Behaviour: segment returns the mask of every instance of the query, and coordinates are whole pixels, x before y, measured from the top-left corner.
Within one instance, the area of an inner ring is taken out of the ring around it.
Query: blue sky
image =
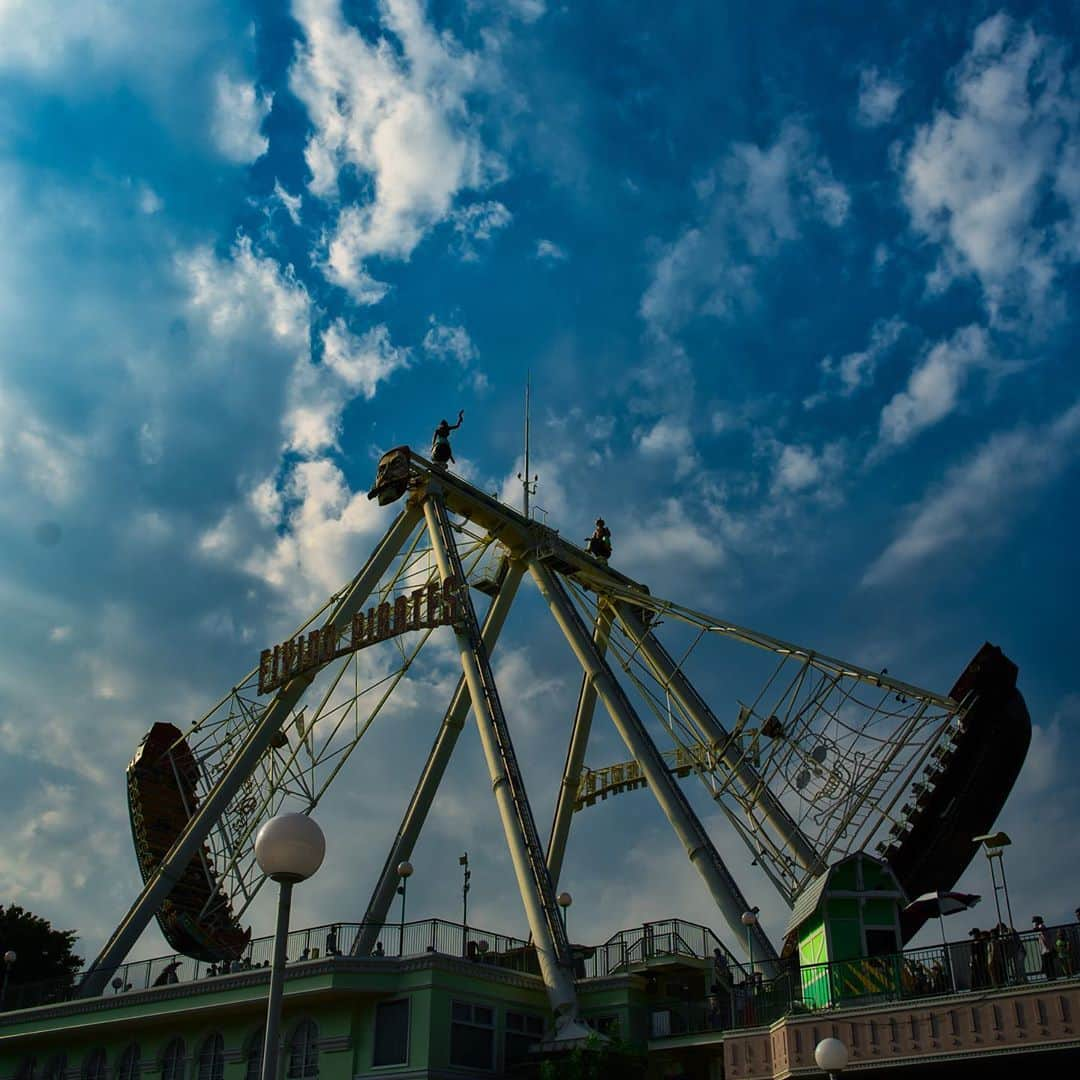
[[[1015,836],[1009,864],[1016,908],[1060,920],[1080,902],[1080,881],[1045,867],[1078,865],[1077,630],[1080,377],[1076,370],[1080,244],[1080,97],[1073,4],[885,4],[868,20],[861,5],[486,2],[82,3],[0,4],[0,318],[0,605],[4,895],[84,932],[91,953],[129,903],[137,878],[126,825],[123,767],[152,720],[192,720],[248,670],[261,644],[277,639],[355,570],[389,518],[364,498],[380,451],[405,441],[423,449],[437,419],[466,410],[455,448],[465,475],[516,500],[524,377],[532,371],[537,502],[572,539],[602,513],[615,531],[615,564],[661,594],[942,691],[987,638],[1015,659],[1036,728],[1030,760],[1002,822]],[[720,922],[656,808],[642,792],[583,815],[565,869],[584,939],[668,913]],[[298,921],[358,918],[431,734],[419,713],[404,739],[388,732],[362,753],[353,783],[320,811],[336,857],[297,901]],[[461,747],[409,886],[415,914],[455,914],[456,850],[471,850],[477,922],[524,929],[472,735]],[[527,597],[499,652],[504,694],[521,713],[519,738],[539,819],[546,824],[577,684],[568,654]],[[730,837],[720,842],[775,925],[783,916]],[[602,732],[590,764],[620,756]],[[985,893],[985,867],[975,864],[964,883]]]

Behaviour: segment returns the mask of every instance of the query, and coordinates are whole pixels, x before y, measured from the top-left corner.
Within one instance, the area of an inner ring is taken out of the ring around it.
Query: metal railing
[[[579,948],[578,978],[595,978],[647,969],[650,961],[672,959],[713,961],[713,968],[705,970],[706,996],[657,1002],[669,1015],[669,1034],[728,1030],[767,1024],[788,1014],[1021,986],[1053,978],[1080,978],[1080,923],[1051,927],[1051,938],[1063,937],[1068,946],[1060,958],[1056,950],[1049,971],[1037,932],[1009,933],[976,946],[970,939],[888,955],[800,966],[795,962],[770,981],[739,963],[708,927],[678,919],[669,919],[622,930],[595,948]],[[506,969],[539,974],[535,948],[526,940],[436,919],[380,925],[372,957],[399,958],[433,953],[459,957]],[[176,954],[123,964],[113,971],[103,997],[216,978],[270,966],[273,937],[252,939],[240,960],[215,965]],[[365,924],[337,923],[290,932],[287,943],[288,964],[349,955]],[[9,1011],[69,1000],[75,996],[80,974],[68,978],[9,985],[3,1007]]]
[[[468,958],[477,962],[523,972],[540,973],[534,949],[526,940],[431,918],[414,922],[381,924],[371,957],[399,958],[434,953]],[[274,937],[269,936],[251,940],[240,959],[212,964],[176,954],[122,964],[111,972],[104,997],[176,984],[212,979],[270,966]],[[286,951],[287,964],[349,956],[364,924],[338,923],[289,932]],[[71,977],[9,986],[4,1007],[9,1011],[74,999],[81,973]]]
[[[650,960],[671,957],[711,959],[719,948],[729,968],[740,969],[740,964],[709,927],[679,919],[667,919],[619,931],[601,945],[596,946],[591,956],[585,960],[586,977],[599,977],[627,972],[632,966],[645,964]]]
[[[976,944],[971,939],[880,956],[801,966],[794,962],[771,981],[738,965],[730,965],[730,979],[712,983],[704,998],[669,999],[654,1006],[662,1021],[654,1024],[654,1038],[706,1031],[723,1031],[770,1024],[786,1015],[855,1007],[972,992],[1007,990],[1055,979],[1080,979],[1080,923],[1050,927],[1051,938],[1065,941],[1065,947],[1054,950],[1050,963],[1044,959],[1041,936],[1035,931],[1009,932]]]

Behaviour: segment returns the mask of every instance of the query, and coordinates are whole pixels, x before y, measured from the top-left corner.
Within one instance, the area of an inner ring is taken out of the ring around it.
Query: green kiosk
[[[888,863],[859,851],[835,863],[798,898],[787,928],[787,936],[796,938],[803,1002],[807,1007],[818,1008],[857,998],[873,997],[895,986],[899,973],[896,956],[901,950],[900,909],[907,899]]]

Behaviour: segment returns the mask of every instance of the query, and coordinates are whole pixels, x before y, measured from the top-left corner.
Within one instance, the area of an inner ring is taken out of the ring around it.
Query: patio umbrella
[[[979,895],[940,890],[921,895],[905,907],[903,911],[928,917],[938,917],[941,928],[943,949],[950,971],[950,977],[955,991],[955,979],[952,974],[952,964],[947,945],[943,919],[945,915],[950,915],[973,908],[981,899]]]

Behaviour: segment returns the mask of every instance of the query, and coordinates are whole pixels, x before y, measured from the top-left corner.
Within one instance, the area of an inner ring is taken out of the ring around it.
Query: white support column
[[[567,843],[597,698],[596,689],[588,675],[583,675],[581,686],[547,851],[547,864],[554,888],[558,884]],[[597,613],[592,640],[601,657],[606,653],[612,618],[609,612],[602,610]]]
[[[379,879],[367,907],[361,930],[353,949],[353,954],[360,956],[370,955],[394,898],[398,882],[396,868],[402,861],[409,861],[470,709],[471,701],[463,676],[459,681],[413,795],[407,808]],[[517,592],[524,570],[520,561],[513,561],[487,613],[481,634],[484,644],[489,653],[493,650]]]
[[[231,800],[254,769],[314,677],[313,672],[294,677],[282,687],[230,760],[228,766],[148,881],[131,908],[82,979],[77,993],[81,998],[102,993],[113,971],[119,966],[178,881]],[[337,605],[328,621],[341,632],[350,624],[353,614],[361,608],[419,522],[420,510],[410,506],[395,519],[368,562]]]
[[[731,743],[728,732],[661,644],[646,626],[635,609],[624,600],[613,604],[618,618],[663,687],[670,692],[687,714],[707,744],[712,748],[723,747],[721,759],[736,777],[746,793],[779,833],[800,865],[816,874],[822,874],[827,868],[812,844],[760,776]]]
[[[540,560],[530,557],[528,568],[587,676],[591,681],[631,755],[638,761],[650,788],[687,852],[691,862],[698,870],[737,941],[745,940],[746,929],[740,919],[749,906],[737,884],[665,763],[661,754],[634,710],[603,656],[599,654],[562,584]],[[770,974],[777,959],[775,949],[758,924],[752,928],[755,958]]]
[[[569,947],[554,900],[554,892],[496,689],[467,587],[463,581],[450,525],[437,490],[430,484],[423,505],[431,544],[443,582],[454,578],[459,584],[460,618],[455,630],[463,670],[506,839],[542,975],[555,1019],[555,1040],[575,1040],[587,1037],[590,1030],[578,1020],[576,993]]]

